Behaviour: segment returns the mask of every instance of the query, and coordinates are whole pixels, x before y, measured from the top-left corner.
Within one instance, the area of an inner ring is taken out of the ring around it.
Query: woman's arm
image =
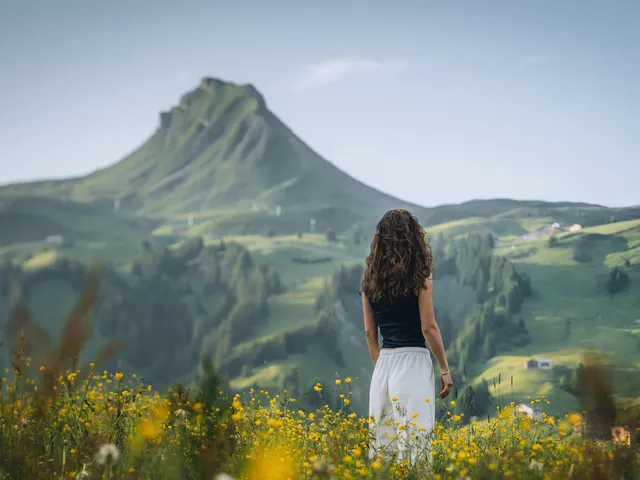
[[[440,367],[441,373],[441,382],[442,390],[439,397],[445,398],[450,392],[453,385],[449,371],[449,368],[443,343],[440,331],[435,319],[433,303],[433,280],[431,276],[425,280],[424,288],[421,289],[419,295],[419,305],[422,333],[431,351],[435,357]]]
[[[380,353],[380,349],[378,337],[378,329],[375,320],[374,314],[370,303],[363,291],[362,296],[364,322],[364,328],[368,350],[373,363],[375,365],[378,359]]]

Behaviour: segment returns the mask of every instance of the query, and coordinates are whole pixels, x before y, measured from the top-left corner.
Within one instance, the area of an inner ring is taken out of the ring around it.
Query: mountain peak
[[[126,199],[121,208],[134,209],[151,214],[172,215],[232,208],[236,211],[251,210],[258,204],[270,209],[280,205],[286,211],[298,211],[302,218],[322,220],[323,216],[330,216],[334,227],[338,226],[338,218],[343,226],[373,215],[378,215],[391,206],[410,206],[405,202],[393,198],[357,181],[317,154],[268,109],[264,97],[252,83],[239,84],[206,75],[195,88],[181,96],[177,105],[160,113],[159,126],[147,141],[123,160],[77,181],[87,186],[89,196],[96,199]]]
[[[217,111],[216,106],[228,104],[235,106],[245,102],[251,111],[257,114],[263,114],[267,112],[266,100],[253,84],[238,84],[214,77],[202,77],[199,86],[182,96],[179,104],[168,111],[160,112],[160,120],[159,131],[166,131],[176,123],[184,127],[185,112],[189,116],[196,115],[195,123],[200,127],[210,124]]]
[[[200,84],[200,88],[208,90],[213,90],[223,88],[233,88],[239,90],[244,90],[247,96],[256,100],[260,109],[266,109],[266,103],[263,96],[252,83],[242,84],[238,84],[215,77],[203,77]]]

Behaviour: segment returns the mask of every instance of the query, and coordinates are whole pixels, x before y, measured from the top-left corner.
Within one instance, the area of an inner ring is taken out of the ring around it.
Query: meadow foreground
[[[538,421],[516,413],[512,405],[497,409],[493,419],[465,423],[463,415],[449,415],[437,424],[431,443],[433,455],[432,473],[427,473],[424,458],[411,468],[406,464],[390,464],[385,457],[369,459],[367,452],[369,433],[368,420],[350,412],[351,378],[337,379],[334,388],[344,407],[336,411],[324,407],[312,412],[298,408],[296,400],[283,393],[271,396],[266,392],[252,392],[245,397],[223,395],[217,374],[205,366],[205,373],[191,392],[177,386],[163,396],[135,377],[96,371],[96,365],[52,376],[45,366],[31,365],[29,358],[17,356],[14,360],[13,378],[2,377],[0,433],[0,470],[2,478],[19,479],[27,478],[212,479],[222,474],[246,479],[353,478],[546,478],[639,478],[640,464],[638,453],[624,440],[619,443],[592,441],[572,434],[582,426],[582,417],[576,413],[561,419],[545,416]],[[31,367],[41,372],[38,380],[25,374]],[[316,385],[316,392],[324,392],[323,385]],[[398,430],[412,428],[410,421]]]

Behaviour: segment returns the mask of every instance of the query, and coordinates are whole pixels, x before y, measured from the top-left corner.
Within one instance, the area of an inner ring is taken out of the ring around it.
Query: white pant
[[[372,421],[371,426],[372,439],[370,454],[372,458],[380,454],[385,458],[394,454],[399,461],[406,457],[412,463],[418,458],[426,458],[430,460],[430,443],[435,420],[435,389],[433,364],[427,348],[405,347],[392,349],[382,349],[372,376],[369,400],[369,412]]]

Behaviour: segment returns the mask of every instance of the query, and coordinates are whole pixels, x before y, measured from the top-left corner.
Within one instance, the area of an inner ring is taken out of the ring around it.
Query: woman
[[[400,459],[408,457],[411,463],[423,448],[429,457],[428,440],[408,442],[416,436],[429,436],[433,429],[435,418],[435,399],[434,370],[427,344],[440,366],[440,398],[448,397],[453,385],[439,328],[435,320],[432,298],[433,287],[431,250],[426,241],[426,234],[415,216],[405,209],[389,210],[377,225],[362,280],[362,298],[365,330],[368,348],[374,367],[370,388],[369,411],[373,421],[372,426],[373,439],[370,452],[371,456],[394,454]],[[381,349],[378,339],[378,328],[383,338]]]

